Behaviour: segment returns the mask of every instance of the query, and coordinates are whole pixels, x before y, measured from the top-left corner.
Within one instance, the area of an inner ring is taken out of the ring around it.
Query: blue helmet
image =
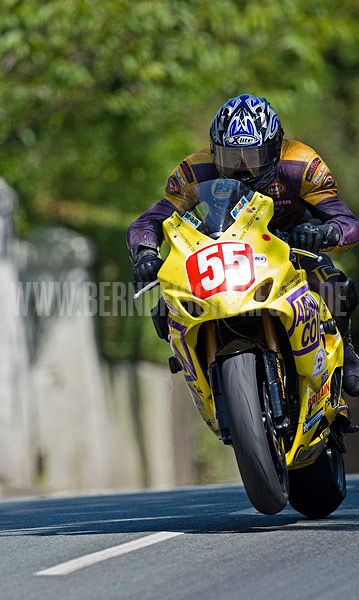
[[[219,173],[224,177],[234,178],[242,181],[253,190],[264,188],[274,179],[280,156],[283,131],[279,118],[266,99],[251,95],[245,94],[228,100],[217,112],[210,129],[210,136],[211,148],[214,158],[214,163]]]

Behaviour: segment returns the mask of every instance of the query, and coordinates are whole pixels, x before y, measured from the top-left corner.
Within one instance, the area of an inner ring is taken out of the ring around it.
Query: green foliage
[[[288,137],[296,137],[313,146],[325,156],[340,184],[343,198],[355,209],[355,196],[358,185],[356,162],[358,144],[356,103],[359,77],[358,58],[358,5],[351,0],[260,0],[225,0],[221,2],[200,0],[26,0],[3,0],[0,21],[0,158],[3,176],[19,191],[21,201],[17,228],[22,235],[40,223],[62,222],[94,238],[98,249],[97,276],[126,282],[132,278],[124,241],[127,225],[149,205],[161,197],[168,172],[188,153],[207,143],[209,125],[218,107],[228,98],[246,91],[266,96],[279,112]],[[165,351],[151,340],[149,319],[106,317],[100,324],[101,347],[104,354],[112,358],[162,358]]]

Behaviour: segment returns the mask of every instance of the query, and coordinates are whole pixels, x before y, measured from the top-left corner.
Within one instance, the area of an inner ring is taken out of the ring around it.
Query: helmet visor
[[[226,177],[234,177],[241,180],[252,179],[266,172],[278,161],[280,152],[280,145],[277,140],[272,140],[261,146],[253,146],[223,147],[213,143],[214,162],[219,172]]]

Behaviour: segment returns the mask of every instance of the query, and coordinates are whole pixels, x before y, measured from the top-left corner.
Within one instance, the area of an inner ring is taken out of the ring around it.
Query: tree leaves
[[[93,236],[98,244],[101,262],[120,260],[120,273],[128,273],[126,249],[113,246],[113,230],[123,237],[128,220],[161,197],[168,172],[188,153],[207,143],[209,125],[218,108],[227,99],[245,91],[266,96],[279,113],[287,135],[300,138],[325,156],[339,181],[342,197],[353,204],[358,183],[353,157],[357,154],[358,7],[349,0],[278,0],[225,0],[221,2],[200,0],[53,0],[3,0],[0,21],[0,158],[3,176],[18,189],[22,204],[21,231],[56,218]],[[93,207],[106,207],[103,220]]]

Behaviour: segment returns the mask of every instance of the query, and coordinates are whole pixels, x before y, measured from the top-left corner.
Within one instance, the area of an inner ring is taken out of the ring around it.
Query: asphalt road
[[[0,502],[0,600],[72,600],[160,600],[215,599],[236,600],[359,599],[359,476],[349,476],[347,497],[341,508],[328,519],[317,521],[308,520],[289,508],[273,517],[258,514],[251,507],[243,489],[240,485],[187,488],[164,492],[47,498],[15,499]]]

